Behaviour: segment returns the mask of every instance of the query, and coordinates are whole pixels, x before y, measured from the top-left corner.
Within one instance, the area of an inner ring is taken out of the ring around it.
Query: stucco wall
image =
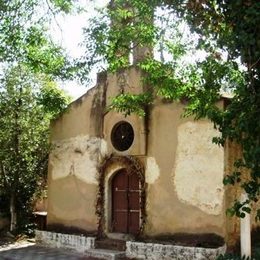
[[[151,110],[148,118],[139,118],[133,115],[126,118],[113,112],[108,112],[106,108],[112,97],[124,90],[136,93],[142,89],[140,81],[140,73],[133,68],[128,73],[103,77],[98,82],[97,87],[72,104],[68,110],[52,123],[51,134],[53,148],[50,155],[49,165],[48,216],[48,224],[59,224],[76,227],[90,231],[97,230],[97,218],[95,214],[96,195],[98,191],[97,168],[104,158],[112,153],[116,156],[134,155],[140,157],[145,167],[145,178],[147,185],[147,219],[144,232],[148,235],[155,235],[180,232],[215,233],[225,236],[225,218],[224,189],[222,183],[224,171],[224,150],[211,143],[211,138],[219,134],[207,120],[195,121],[191,118],[181,118],[184,106],[180,103],[165,103],[158,101]],[[126,152],[117,152],[112,146],[110,140],[111,130],[115,123],[124,119],[131,123],[135,132],[134,144]],[[109,209],[109,201],[105,207]],[[117,169],[116,165],[112,166]]]
[[[51,142],[52,146],[49,158],[48,185],[48,210],[47,223],[49,227],[57,225],[72,228],[94,231],[97,229],[97,219],[95,213],[95,208],[97,189],[97,171],[98,163],[106,153],[107,146],[105,141],[102,139],[103,123],[103,114],[105,109],[106,75],[99,75],[97,86],[89,91],[80,98],[71,104],[67,110],[55,120],[51,123]]]
[[[97,191],[97,166],[102,149],[103,141],[98,138],[86,136],[79,136],[62,142],[55,142],[49,158],[49,184],[48,195],[49,199],[48,212],[48,225],[59,224],[70,227],[75,227],[86,230],[92,231],[96,230],[95,204]]]
[[[116,122],[123,120],[129,121],[134,127],[136,136],[134,145],[126,152],[117,154],[122,155],[145,153],[145,149],[143,123],[143,119],[136,116],[131,116],[126,119],[121,115],[106,110],[112,98],[123,91],[140,92],[141,85],[140,74],[134,67],[128,71],[115,74],[106,75],[106,73],[102,73],[98,75],[96,87],[90,90],[80,98],[72,103],[67,110],[51,123],[51,138],[52,148],[49,159],[48,190],[48,202],[49,200],[47,222],[48,226],[55,225],[61,225],[67,227],[78,228],[89,231],[93,231],[97,229],[97,218],[95,214],[96,197],[98,192],[98,180],[97,182],[98,167],[103,158],[112,153],[118,153],[113,148],[110,141],[111,129]]]
[[[109,74],[108,77],[108,85],[106,97],[106,103],[108,107],[111,104],[112,98],[119,94],[124,93],[130,93],[137,94],[142,93],[145,86],[143,86],[143,82],[141,79],[141,75],[140,71],[133,66],[128,70],[123,70],[114,74]]]
[[[174,104],[164,104],[159,101],[152,111],[150,119],[149,134],[148,156],[146,168],[146,180],[148,184],[147,201],[147,220],[146,233],[150,235],[155,235],[179,232],[216,233],[223,236],[225,232],[225,226],[224,189],[222,183],[224,172],[224,149],[212,144],[212,137],[219,135],[210,122],[205,120],[195,121],[190,118],[181,118],[183,107],[182,103]]]
[[[146,133],[144,118],[138,116],[134,114],[126,117],[123,115],[112,111],[104,116],[104,135],[103,137],[106,141],[107,145],[108,153],[113,153],[120,156],[129,155],[133,155],[138,156],[147,154],[146,153],[146,137],[147,131]],[[119,122],[123,122],[122,121],[130,123],[133,128],[134,132],[134,139],[133,143],[129,149],[125,151],[119,151],[114,148],[111,141],[111,135],[113,127]]]
[[[93,88],[89,90],[81,97],[75,101],[71,103],[65,112],[60,115],[57,119],[52,121],[50,126],[51,132],[51,141],[59,141],[82,135],[86,135],[95,136],[101,137],[103,128],[102,124],[103,120],[103,114],[105,113],[106,105],[105,103],[107,86],[107,77],[105,73],[98,74],[97,85]]]

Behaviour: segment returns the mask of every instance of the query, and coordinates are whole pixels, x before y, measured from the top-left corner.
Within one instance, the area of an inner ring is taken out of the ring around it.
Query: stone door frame
[[[100,237],[101,236],[112,232],[111,226],[112,228],[112,200],[111,183],[114,176],[117,172],[123,169],[129,172],[134,171],[138,175],[140,182],[141,186],[140,201],[140,229],[137,235],[138,236],[143,233],[146,213],[145,214],[146,191],[144,171],[143,163],[137,158],[132,156],[111,156],[110,158],[106,159],[100,168],[99,189],[98,201],[96,211],[98,213],[99,223],[98,232]]]

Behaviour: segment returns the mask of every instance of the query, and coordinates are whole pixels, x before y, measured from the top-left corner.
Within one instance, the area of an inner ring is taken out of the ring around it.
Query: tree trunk
[[[10,227],[10,231],[12,232],[16,230],[17,222],[17,218],[15,198],[15,194],[16,193],[12,192],[10,200],[10,212],[11,216]]]
[[[17,106],[15,112],[15,118],[14,145],[15,154],[16,160],[18,163],[19,168],[17,169],[20,169],[20,149],[19,151],[20,142],[19,138],[21,133],[21,130],[19,122],[20,114],[22,103],[21,95],[22,93],[22,88],[20,85],[19,90],[19,97]],[[11,192],[10,205],[10,213],[11,217],[10,230],[12,232],[16,230],[17,224],[16,200],[16,197],[15,192],[17,188],[17,185],[19,181],[19,173],[16,169],[13,173],[14,174],[13,178],[13,182],[11,186],[12,190]]]

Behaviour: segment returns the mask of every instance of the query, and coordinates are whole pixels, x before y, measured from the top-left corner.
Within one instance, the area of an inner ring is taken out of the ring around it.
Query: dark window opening
[[[111,140],[113,147],[119,151],[124,151],[128,150],[131,146],[134,140],[134,132],[133,128],[130,123],[126,122],[127,121],[123,121],[118,123],[113,127],[111,134]]]

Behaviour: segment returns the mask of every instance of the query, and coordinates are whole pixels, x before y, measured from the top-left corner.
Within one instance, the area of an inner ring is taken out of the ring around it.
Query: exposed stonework
[[[213,127],[212,123],[205,121],[190,122],[192,121],[181,124],[178,128],[178,141],[174,171],[174,183],[178,198],[184,202],[197,207],[208,214],[217,215],[221,213],[223,206],[224,190],[223,185],[224,159],[224,149],[212,144],[212,138],[218,135],[218,133]]]
[[[214,260],[220,255],[226,253],[226,244],[218,248],[211,248],[191,247],[171,245],[166,245],[155,243],[148,243],[128,241],[126,243],[126,251],[120,251],[122,252],[107,250],[99,249],[95,249],[95,237],[89,237],[57,233],[53,232],[43,231],[36,230],[36,242],[39,244],[55,248],[61,248],[73,250],[82,253],[85,255],[102,258],[103,259],[116,259],[122,257],[126,254],[127,257],[136,259],[167,260],[173,259],[192,260]]]
[[[90,237],[80,236],[68,234],[54,233],[56,232],[41,231],[37,230],[35,231],[36,241],[37,243],[51,247],[58,248],[62,248],[75,250],[82,253],[86,251],[95,247],[95,239],[94,237]]]
[[[226,249],[225,245],[221,247],[214,249],[208,248],[192,247],[188,247],[172,245],[167,245],[150,243],[146,243],[127,241],[126,246],[127,247],[126,252],[126,256],[130,258],[139,259],[159,260],[166,259],[170,260],[170,259],[193,260],[214,260],[220,255],[225,253]]]

